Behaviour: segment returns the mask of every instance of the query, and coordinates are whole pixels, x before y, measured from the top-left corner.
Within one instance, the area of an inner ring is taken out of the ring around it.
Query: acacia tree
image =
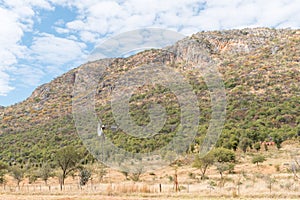
[[[215,163],[216,166],[219,173],[220,173],[221,179],[223,179],[223,172],[227,171],[233,171],[233,170],[234,167],[233,162],[235,162],[235,153],[231,150],[223,148],[219,148],[215,149],[211,152],[216,162]]]
[[[50,166],[48,163],[43,163],[39,171],[39,175],[44,182],[45,182],[45,185],[47,185],[47,182],[49,178],[53,176],[51,167]]]
[[[201,179],[202,181],[205,177],[205,174],[208,168],[212,165],[213,165],[213,164],[215,160],[213,155],[211,154],[213,153],[207,153],[209,154],[204,155],[206,156],[200,157],[198,154],[195,158],[193,165],[193,167],[200,169],[201,173],[200,176],[201,174]]]
[[[59,177],[60,189],[62,190],[66,177],[72,172],[79,168],[80,161],[83,156],[81,152],[80,152],[72,146],[68,146],[61,149],[56,153],[55,160],[57,164],[61,170],[61,175],[60,173],[58,179]]]
[[[220,147],[222,148],[217,148],[213,150],[211,151],[213,152],[211,152],[217,162],[222,162],[220,163],[229,162],[234,162],[235,160],[235,153],[231,150],[227,149]]]
[[[266,159],[264,156],[260,155],[257,155],[252,158],[252,162],[253,164],[257,164],[257,166],[259,166],[258,163],[262,163],[267,160]]]
[[[24,170],[16,166],[12,166],[14,167],[11,167],[10,172],[11,170],[11,174],[13,177],[17,182],[17,185],[19,189],[20,187],[20,182],[23,180],[24,176]]]
[[[229,165],[227,163],[217,162],[215,164],[216,168],[220,175],[222,181],[223,177],[223,173],[228,170],[229,170]]]

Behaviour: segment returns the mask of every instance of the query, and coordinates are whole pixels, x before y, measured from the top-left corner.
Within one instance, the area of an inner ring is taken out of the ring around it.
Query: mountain
[[[0,107],[0,111],[3,115],[0,122],[0,159],[8,162],[31,163],[38,164],[45,159],[52,160],[54,152],[62,146],[71,145],[81,147],[82,143],[77,134],[72,113],[72,102],[74,86],[81,70],[85,69],[100,80],[95,93],[97,115],[102,120],[104,124],[115,125],[110,104],[112,92],[119,77],[146,64],[166,65],[182,75],[190,84],[199,101],[200,115],[200,124],[195,142],[189,149],[195,151],[203,140],[211,117],[211,101],[210,92],[201,74],[195,65],[201,63],[203,68],[209,68],[212,64],[216,66],[222,76],[225,86],[227,103],[226,110],[226,120],[222,135],[218,141],[217,145],[235,149],[243,138],[249,138],[252,143],[265,140],[273,140],[279,137],[283,140],[300,135],[300,30],[255,28],[257,29],[250,29],[200,32],[184,39],[169,47],[159,50],[151,49],[126,58],[116,58],[86,63],[68,72],[48,83],[40,86],[24,101],[8,107]],[[180,106],[171,90],[160,85],[146,85],[136,89],[129,103],[131,117],[139,125],[147,125],[150,121],[148,107],[155,102],[160,102],[165,108],[167,116],[165,125],[158,134],[149,139],[133,137],[120,130],[107,130],[107,136],[118,146],[132,152],[144,152],[148,152],[165,145],[170,141],[180,124]],[[109,66],[101,75],[97,74],[97,68],[109,61]],[[204,52],[202,57],[194,52]]]

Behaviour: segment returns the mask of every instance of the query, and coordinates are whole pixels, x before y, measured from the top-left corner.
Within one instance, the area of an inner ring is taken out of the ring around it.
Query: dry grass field
[[[79,179],[76,176],[67,178],[63,191],[60,190],[57,178],[51,178],[46,186],[43,181],[39,180],[32,184],[29,184],[27,179],[22,180],[19,189],[12,177],[6,177],[8,183],[4,186],[0,187],[0,200],[76,200],[109,199],[116,200],[127,199],[131,200],[144,199],[153,199],[157,200],[172,199],[268,199],[300,199],[300,180],[295,179],[293,174],[288,169],[292,160],[291,153],[299,148],[299,143],[295,142],[285,142],[279,151],[275,148],[259,152],[267,157],[267,160],[258,166],[251,163],[251,157],[257,152],[250,152],[246,154],[238,154],[238,161],[232,174],[226,174],[222,180],[214,167],[209,168],[207,174],[209,178],[205,180],[199,180],[199,170],[188,165],[184,165],[178,168],[177,172],[180,191],[175,193],[172,178],[174,174],[174,168],[168,167],[158,170],[153,173],[145,173],[140,177],[140,181],[136,182],[126,180],[124,175],[116,171],[108,169],[104,179],[100,182],[96,175],[90,180],[86,186],[80,188],[78,184]]]

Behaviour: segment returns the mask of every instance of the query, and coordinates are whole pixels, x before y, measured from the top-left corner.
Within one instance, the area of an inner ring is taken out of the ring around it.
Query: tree
[[[101,165],[100,163],[97,167],[98,169],[97,170],[97,174],[99,178],[99,181],[102,182],[104,178],[107,173],[106,166],[105,165],[101,163]]]
[[[67,146],[57,151],[56,155],[55,160],[57,164],[60,168],[61,170],[61,174],[59,174],[59,179],[60,187],[61,191],[64,184],[65,179],[69,174],[77,169],[78,169],[79,164],[81,159],[83,158],[82,153],[77,150],[72,146]]]
[[[79,178],[80,176],[80,186],[82,186],[86,185],[89,180],[90,179],[92,174],[91,171],[85,168],[82,168],[80,171]]]
[[[276,133],[272,134],[272,136],[273,140],[276,145],[277,149],[279,150],[281,147],[282,142],[284,141],[282,136],[280,134]]]
[[[27,173],[26,177],[28,178],[29,184],[31,184],[35,182],[38,178],[39,176],[36,170],[37,169],[30,168],[32,169],[26,170],[26,175]]]
[[[239,142],[237,138],[233,137],[235,138],[231,138],[230,141],[231,147],[235,152],[237,150]]]
[[[24,170],[16,166],[12,166],[10,170],[11,174],[13,177],[17,182],[17,185],[19,189],[19,185],[22,180],[23,180],[24,176]]]
[[[291,161],[290,169],[289,169],[294,175],[294,176],[295,181],[296,179],[300,179],[300,175],[298,174],[300,171],[300,157],[298,156],[298,152],[292,152],[291,156],[293,159],[292,163]]]
[[[131,180],[134,180],[132,181],[136,182],[140,180],[140,176],[141,176],[144,170],[143,166],[137,166],[133,171],[130,176]]]
[[[229,166],[228,163],[215,162],[217,163],[215,164],[218,172],[219,172],[219,173],[221,177],[222,180],[223,178],[223,173],[228,170],[229,170]]]
[[[47,182],[49,178],[53,176],[52,172],[50,171],[52,171],[50,165],[47,163],[43,163],[39,171],[39,175],[41,179],[45,182],[45,185],[47,185]]]
[[[231,150],[223,148],[219,148],[212,150],[212,152],[211,152],[216,162],[215,161],[216,168],[217,166],[217,170],[220,174],[222,180],[223,178],[223,173],[228,170],[230,170],[232,171],[234,167],[235,166],[231,164],[234,162],[235,162],[235,153]]]
[[[221,163],[228,162],[234,162],[235,160],[235,155],[234,151],[227,149],[220,147],[222,148],[217,148],[213,150],[212,149],[212,153],[211,151],[213,157],[214,157],[216,161]]]
[[[266,176],[264,179],[267,184],[267,188],[268,187],[271,194],[272,191],[272,186],[276,183],[276,179],[275,178],[270,176]]]
[[[205,177],[205,174],[207,170],[209,167],[209,166],[213,165],[214,161],[215,160],[213,155],[211,154],[213,153],[209,153],[205,155],[206,156],[201,157],[198,155],[197,154],[193,163],[193,167],[200,169],[201,173],[201,179],[202,181]]]
[[[265,151],[268,151],[268,146],[265,142],[264,144],[264,147]]]
[[[7,164],[1,161],[0,162],[0,184],[4,184],[5,182],[5,177],[4,177],[7,172],[8,166]]]
[[[260,142],[256,142],[254,145],[254,149],[258,152],[259,151],[261,147],[261,143]]]
[[[125,176],[125,180],[128,180],[128,174],[129,176],[128,168],[126,167],[122,167],[120,172]]]
[[[260,155],[257,155],[252,158],[252,162],[253,164],[257,164],[258,167],[258,163],[262,163],[267,160],[266,159],[264,156]]]
[[[242,150],[245,154],[246,152],[248,147],[252,147],[252,140],[246,137],[245,137],[241,139],[239,145],[239,146]]]

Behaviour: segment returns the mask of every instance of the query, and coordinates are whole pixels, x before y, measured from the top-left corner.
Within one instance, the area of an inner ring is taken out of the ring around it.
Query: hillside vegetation
[[[193,62],[187,59],[187,51],[200,47],[204,49],[212,60],[216,64],[223,78],[227,97],[226,120],[223,132],[216,146],[234,150],[241,149],[246,151],[250,148],[254,148],[256,143],[273,140],[279,149],[282,142],[288,139],[297,138],[300,134],[300,30],[286,30],[262,29],[251,29],[205,32],[195,34],[178,42],[165,50],[148,50],[126,58],[114,58],[98,85],[96,96],[96,112],[105,125],[115,125],[110,106],[110,96],[117,78],[128,71],[149,63],[164,64],[181,73],[189,82],[198,98],[200,111],[200,125],[194,142],[186,153],[197,152],[206,133],[211,116],[210,93],[199,71],[193,68]],[[56,151],[62,147],[71,145],[77,147],[84,148],[82,143],[77,134],[72,114],[72,107],[73,87],[79,70],[83,67],[95,68],[104,61],[98,61],[87,63],[66,73],[50,82],[37,88],[28,99],[17,104],[0,109],[1,120],[0,125],[0,160],[11,165],[21,165],[31,167],[41,166],[44,161],[53,162]],[[145,85],[134,93],[130,101],[130,113],[135,122],[139,125],[145,125],[150,122],[148,107],[154,102],[158,102],[165,107],[167,115],[166,123],[159,133],[151,138],[141,139],[126,134],[120,130],[108,130],[104,133],[114,144],[131,152],[150,152],[167,144],[172,138],[180,126],[180,107],[174,95],[169,89],[159,85]],[[92,160],[88,155],[86,160]]]

